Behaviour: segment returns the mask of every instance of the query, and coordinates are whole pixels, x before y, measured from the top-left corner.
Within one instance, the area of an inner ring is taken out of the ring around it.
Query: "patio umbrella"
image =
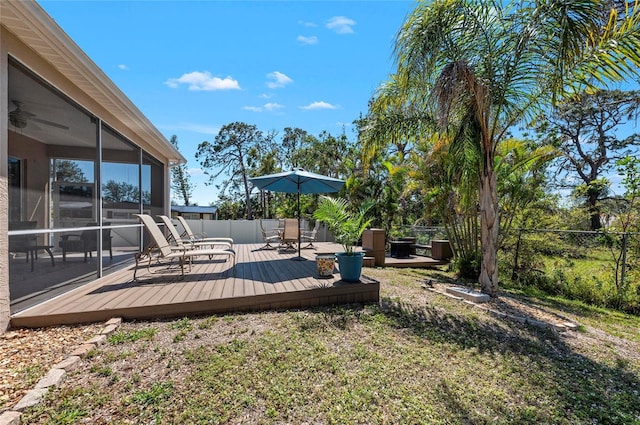
[[[297,193],[297,207],[298,229],[300,228],[300,194],[312,194],[338,192],[346,183],[342,180],[298,169],[290,171],[262,176],[249,179],[255,186],[262,190],[287,193]],[[293,260],[306,260],[300,254],[301,237],[299,229],[298,234],[298,256]]]

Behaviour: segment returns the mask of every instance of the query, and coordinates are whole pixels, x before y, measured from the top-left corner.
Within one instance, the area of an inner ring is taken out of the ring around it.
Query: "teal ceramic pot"
[[[358,252],[353,255],[348,255],[345,253],[337,253],[336,256],[338,260],[339,268],[340,275],[342,280],[346,282],[359,282],[362,269],[363,259],[365,252]]]

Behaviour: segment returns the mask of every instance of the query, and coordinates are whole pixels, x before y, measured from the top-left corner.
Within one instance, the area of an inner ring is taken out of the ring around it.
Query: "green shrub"
[[[481,259],[477,256],[472,254],[466,257],[460,256],[454,258],[451,264],[451,269],[457,272],[458,276],[463,279],[477,279],[480,274]]]
[[[519,287],[533,287],[543,291],[544,292],[551,295],[558,295],[562,292],[560,282],[557,276],[549,276],[539,270],[533,269],[529,269],[517,274],[515,282]]]

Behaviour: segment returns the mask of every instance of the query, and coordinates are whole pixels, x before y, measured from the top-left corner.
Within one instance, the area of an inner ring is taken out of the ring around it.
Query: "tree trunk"
[[[599,193],[590,195],[587,199],[587,203],[590,216],[590,226],[592,231],[596,231],[602,228],[599,209],[597,205],[598,201]]]
[[[244,159],[240,153],[241,168],[242,178],[244,187],[246,207],[246,218],[251,221],[253,218],[250,191],[248,177],[248,173],[244,164]]]
[[[480,183],[480,203],[481,225],[481,246],[482,256],[479,280],[482,292],[487,294],[493,297],[497,297],[498,285],[498,276],[497,255],[499,223],[497,193],[497,181],[495,172],[492,167],[485,167],[481,174]]]

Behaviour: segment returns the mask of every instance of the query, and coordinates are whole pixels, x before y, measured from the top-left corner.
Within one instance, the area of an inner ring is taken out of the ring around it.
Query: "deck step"
[[[363,256],[363,267],[375,267],[375,257],[369,257],[365,256],[364,258]]]

